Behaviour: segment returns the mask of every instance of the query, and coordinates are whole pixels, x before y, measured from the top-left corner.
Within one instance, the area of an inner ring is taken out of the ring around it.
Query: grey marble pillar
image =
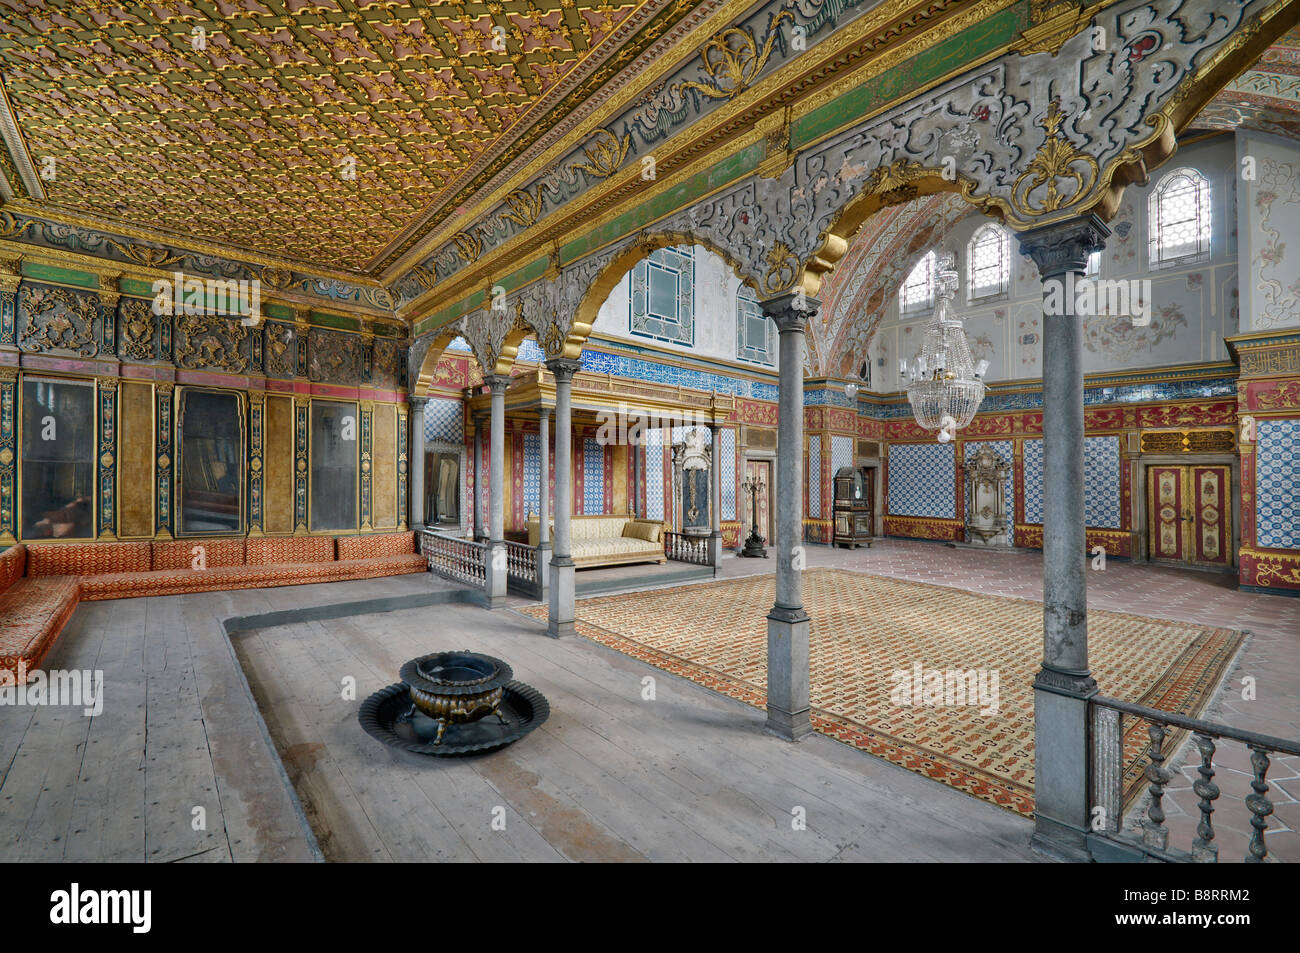
[[[411,436],[409,510],[409,527],[418,533],[424,528],[427,514],[425,512],[425,457],[426,453],[425,440],[424,413],[428,398],[408,397]]]
[[[575,569],[571,554],[571,518],[573,511],[572,440],[571,413],[571,386],[574,375],[581,367],[580,360],[557,358],[545,362],[556,381],[555,434],[555,509],[553,547],[549,585],[548,635],[559,638],[574,633]]]
[[[480,415],[473,418],[474,435],[472,472],[474,477],[472,537],[476,540],[486,539],[486,524],[483,518],[484,512],[482,486],[482,435],[484,420]]]
[[[1088,663],[1086,586],[1088,565],[1085,534],[1083,365],[1082,361],[1083,317],[1075,314],[1074,283],[1085,274],[1088,255],[1102,248],[1110,230],[1092,215],[1027,231],[1019,235],[1022,251],[1036,262],[1042,277],[1044,295],[1043,376],[1043,427],[1044,487],[1043,524],[1044,580],[1044,644],[1042,666],[1035,682],[1035,849],[1054,858],[1088,860],[1086,839],[1090,824],[1088,699],[1098,691]]]
[[[716,573],[722,557],[721,510],[721,477],[723,468],[721,434],[721,427],[715,422],[712,427],[711,494],[711,532],[709,542],[710,559]]]
[[[550,408],[543,406],[539,410],[540,475],[539,480],[539,543],[537,557],[537,570],[541,587],[545,590],[548,584],[551,544],[549,523],[550,503],[549,470],[550,448]]]
[[[490,446],[489,453],[489,483],[490,501],[488,507],[489,521],[488,534],[489,542],[485,557],[487,561],[486,586],[488,605],[494,608],[504,603],[507,591],[507,563],[504,540],[504,399],[511,378],[506,375],[488,375],[483,379],[491,392]]]
[[[787,740],[798,741],[811,732],[809,704],[809,619],[802,606],[802,570],[806,560],[802,537],[803,503],[803,374],[805,327],[820,305],[818,301],[801,294],[789,294],[762,303],[763,312],[774,321],[779,331],[779,391],[777,469],[775,489],[777,551],[775,604],[768,616],[767,718],[765,730]]]

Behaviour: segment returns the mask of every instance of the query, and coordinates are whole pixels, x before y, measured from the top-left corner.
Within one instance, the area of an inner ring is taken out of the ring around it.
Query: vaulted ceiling
[[[1198,116],[1194,124],[1198,129],[1226,130],[1242,126],[1300,139],[1300,29],[1294,29],[1284,36],[1264,53],[1254,67],[1230,83]]]
[[[141,4],[116,0],[0,0],[0,64],[3,86],[21,143],[5,140],[13,159],[0,168],[13,193],[25,188],[41,207],[106,223],[145,227],[330,270],[365,273],[399,240],[454,215],[480,184],[518,156],[686,15],[697,17],[717,4],[662,0],[500,0],[407,3],[394,0],[158,0]]]

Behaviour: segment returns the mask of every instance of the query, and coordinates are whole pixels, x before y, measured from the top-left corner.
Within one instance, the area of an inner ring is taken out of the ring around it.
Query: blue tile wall
[[[955,477],[955,449],[952,443],[934,444],[895,444],[888,448],[888,510],[891,515],[954,519],[956,514]]]
[[[588,437],[584,439],[583,466],[584,491],[583,495],[584,507],[583,512],[587,515],[596,515],[604,513],[604,449],[596,439]]]
[[[525,514],[539,515],[540,511],[541,464],[540,435],[535,433],[525,433],[524,438],[524,459],[523,466],[524,488],[524,508]]]
[[[458,399],[431,399],[425,404],[423,423],[426,442],[440,441],[457,444],[464,442],[463,402]]]
[[[1085,437],[1084,444],[1085,518],[1088,527],[1116,529],[1121,528],[1121,498],[1119,436]],[[1043,523],[1043,467],[1041,438],[1024,440],[1025,494],[1025,521],[1037,525]]]
[[[832,478],[841,468],[853,465],[853,437],[832,434],[830,438],[831,448],[831,470]]]
[[[721,433],[721,456],[718,462],[720,468],[722,507],[721,520],[736,520],[736,431],[731,428],[724,428]]]
[[[1300,549],[1300,419],[1258,419],[1256,433],[1256,544],[1265,548]]]
[[[822,517],[820,472],[821,474],[821,445],[819,437],[815,436],[809,440],[808,465],[806,477],[808,492],[808,517],[815,519]]]
[[[663,457],[663,431],[659,429],[646,431],[645,453],[646,493],[646,514],[648,518],[663,520],[665,511],[664,502]]]

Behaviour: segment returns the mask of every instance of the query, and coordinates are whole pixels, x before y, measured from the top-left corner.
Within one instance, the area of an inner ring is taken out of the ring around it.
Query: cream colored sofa
[[[658,520],[639,519],[628,516],[575,516],[571,517],[571,554],[576,566],[580,568],[649,562],[664,563],[666,559],[662,534],[663,524]],[[531,516],[527,522],[529,545],[537,546],[540,538],[540,523],[537,516]],[[624,534],[629,524],[637,526],[638,530],[653,539],[634,538]],[[554,538],[554,523],[551,519],[550,524],[552,543]]]

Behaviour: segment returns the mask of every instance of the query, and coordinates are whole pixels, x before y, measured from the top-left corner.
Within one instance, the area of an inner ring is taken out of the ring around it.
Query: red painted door
[[[1187,557],[1184,544],[1184,482],[1185,468],[1180,466],[1153,466],[1148,469],[1148,509],[1150,558],[1156,560],[1185,561]]]
[[[1196,563],[1232,567],[1232,546],[1230,494],[1230,469],[1226,466],[1191,466],[1191,502],[1192,518],[1189,522],[1192,533],[1191,552]]]

